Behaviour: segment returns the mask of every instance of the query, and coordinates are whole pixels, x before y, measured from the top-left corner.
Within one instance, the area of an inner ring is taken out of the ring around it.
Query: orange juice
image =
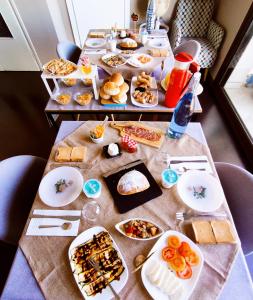
[[[82,65],[81,67],[81,71],[85,74],[90,74],[92,70],[92,66],[89,64],[85,64],[87,65]]]

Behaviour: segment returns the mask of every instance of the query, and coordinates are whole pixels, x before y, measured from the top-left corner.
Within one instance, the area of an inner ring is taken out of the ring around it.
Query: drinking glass
[[[93,200],[88,202],[84,205],[84,206],[82,210],[82,215],[85,221],[90,225],[95,225],[95,224],[98,220],[101,210],[101,208],[97,201]]]

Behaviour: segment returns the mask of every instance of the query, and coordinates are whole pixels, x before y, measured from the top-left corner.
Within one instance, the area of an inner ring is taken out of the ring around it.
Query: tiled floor
[[[238,113],[244,123],[252,138],[253,140],[253,116],[252,118],[253,110],[253,88],[247,88],[243,86],[239,86],[241,87],[233,87],[235,88],[229,87],[225,87],[225,91],[226,91],[229,97]]]

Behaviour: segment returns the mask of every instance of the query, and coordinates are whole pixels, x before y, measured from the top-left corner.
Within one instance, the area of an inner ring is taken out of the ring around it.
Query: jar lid
[[[175,58],[177,61],[184,62],[191,62],[193,59],[193,57],[189,54],[185,52],[181,52],[177,54],[176,54]]]
[[[167,188],[171,187],[172,186],[177,183],[178,179],[178,175],[177,172],[171,169],[165,169],[162,173],[162,178],[163,186]]]
[[[88,198],[94,198],[99,197],[99,196],[101,192],[102,186],[100,182],[96,179],[90,179],[85,182],[83,186],[83,191]]]

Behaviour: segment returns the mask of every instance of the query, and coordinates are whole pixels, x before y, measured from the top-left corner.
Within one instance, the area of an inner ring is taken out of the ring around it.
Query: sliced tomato
[[[180,247],[181,243],[180,239],[178,239],[180,238],[174,235],[170,236],[169,236],[168,240],[168,244],[169,246],[174,248],[176,249]]]
[[[186,266],[184,270],[182,271],[177,271],[177,276],[182,279],[187,279],[191,278],[192,274],[192,269],[190,265],[188,264],[186,264]]]
[[[199,257],[195,251],[191,250],[185,257],[186,262],[191,266],[195,266],[198,265],[199,261]]]
[[[179,254],[185,257],[189,255],[188,254],[192,251],[190,245],[186,242],[182,242],[180,247],[178,249]]]
[[[176,255],[176,249],[175,249],[171,247],[167,247],[163,248],[162,252],[162,256],[164,260],[168,262],[169,261],[175,257]]]
[[[184,257],[180,256],[182,255],[177,255],[176,257],[169,261],[170,266],[173,270],[177,272],[181,272],[185,269],[186,265],[186,261],[185,261]]]

